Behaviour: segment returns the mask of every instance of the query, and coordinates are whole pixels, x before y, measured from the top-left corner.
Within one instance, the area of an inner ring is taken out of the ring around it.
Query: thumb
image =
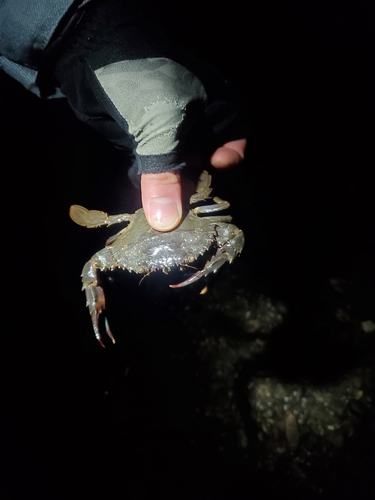
[[[182,215],[181,187],[179,170],[169,171],[170,172],[142,174],[141,179],[141,186],[142,204],[148,223],[155,229],[161,231],[168,231],[173,229],[180,223]]]

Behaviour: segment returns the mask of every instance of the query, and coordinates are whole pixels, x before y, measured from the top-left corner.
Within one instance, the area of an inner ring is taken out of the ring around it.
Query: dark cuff
[[[128,174],[131,181],[138,189],[140,186],[140,178],[142,173],[160,173],[180,169],[186,166],[186,162],[177,163],[176,153],[168,153],[170,154],[154,155],[141,155],[135,154],[132,165],[129,170]]]
[[[140,178],[142,174],[167,172],[173,170],[177,170],[184,169],[184,176],[194,178],[208,165],[209,157],[203,154],[197,153],[185,153],[181,155],[176,152],[171,152],[173,153],[158,155],[142,155],[135,154],[133,158],[133,162],[128,172],[129,177],[134,186],[138,188],[140,187]]]

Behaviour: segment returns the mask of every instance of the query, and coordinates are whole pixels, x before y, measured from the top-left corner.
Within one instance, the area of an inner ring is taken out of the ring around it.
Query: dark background
[[[109,233],[104,229],[87,231],[74,225],[67,216],[70,204],[75,203],[115,213],[138,209],[139,196],[129,185],[125,169],[119,165],[121,155],[74,118],[65,101],[42,102],[4,75],[0,75],[3,261],[1,418],[2,500],[35,498],[70,499],[101,496],[110,499],[176,498],[191,499],[263,498],[266,493],[275,494],[267,476],[262,477],[217,459],[203,430],[188,417],[196,397],[191,339],[179,331],[178,318],[185,304],[194,299],[185,290],[175,298],[160,287],[156,301],[149,284],[142,293],[133,277],[109,291],[108,301],[114,312],[113,331],[119,343],[102,350],[94,339],[79,276],[84,263],[103,244]],[[297,296],[305,295],[308,307],[298,314],[308,314],[314,308],[318,280],[353,269],[374,279],[374,217],[375,59],[373,3],[324,1],[250,3],[245,9],[234,1],[224,9],[193,2],[184,6],[185,12],[176,13],[174,3],[162,4],[170,31],[194,52],[220,68],[238,91],[252,128],[245,165],[231,172],[218,174],[214,182],[220,197],[232,201],[231,214],[247,236],[240,271],[253,288],[283,300],[293,312]],[[358,484],[343,484],[322,498],[350,498]],[[370,295],[357,298],[358,314],[365,319],[374,312]],[[373,497],[372,479],[367,475],[359,478],[366,498]],[[284,493],[294,496],[293,484],[286,484]],[[367,468],[372,455],[368,447]]]

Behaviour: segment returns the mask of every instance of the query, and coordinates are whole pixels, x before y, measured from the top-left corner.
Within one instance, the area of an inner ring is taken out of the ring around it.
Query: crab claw
[[[85,289],[87,304],[90,314],[95,335],[98,341],[102,347],[106,347],[105,346],[102,341],[99,328],[99,320],[100,314],[104,311],[105,307],[105,298],[104,293],[102,287],[98,286],[90,286]],[[109,336],[113,343],[115,343],[115,339],[109,327],[107,319],[105,317],[105,326],[108,337]]]
[[[173,285],[169,285],[170,288],[180,288],[191,284],[208,275],[217,271],[221,266],[227,262],[231,263],[238,254],[240,254],[244,245],[244,236],[242,231],[235,226],[229,224],[227,229],[219,226],[217,240],[219,247],[215,255],[208,261],[203,269],[195,273],[187,279],[180,283]]]

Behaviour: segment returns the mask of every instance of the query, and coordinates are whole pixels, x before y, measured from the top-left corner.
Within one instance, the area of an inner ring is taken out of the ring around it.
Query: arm
[[[78,117],[96,129],[117,147],[128,151],[132,159],[131,176],[133,180],[141,178],[142,200],[146,215],[151,225],[159,230],[169,230],[178,224],[182,214],[179,169],[197,165],[203,157],[208,158],[212,155],[212,164],[219,167],[235,164],[243,157],[245,143],[243,125],[239,123],[237,111],[230,103],[228,85],[217,73],[191,58],[173,44],[154,20],[136,9],[132,10],[127,3],[116,0],[107,0],[90,5],[83,19],[68,41],[57,64],[55,73],[63,92],[68,98]]]

